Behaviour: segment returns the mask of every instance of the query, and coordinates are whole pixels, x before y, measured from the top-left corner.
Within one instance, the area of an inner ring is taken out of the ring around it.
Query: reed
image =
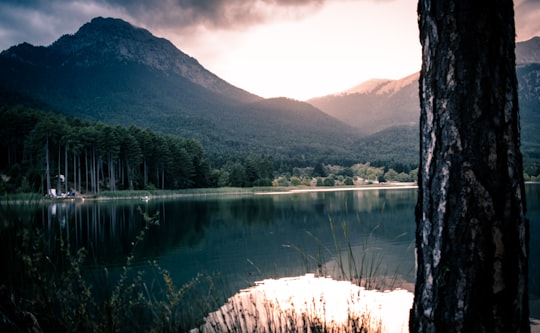
[[[397,269],[393,272],[389,272],[384,265],[384,255],[373,244],[377,238],[374,235],[379,226],[372,226],[371,230],[362,242],[361,249],[354,248],[351,238],[351,225],[345,221],[338,224],[330,215],[328,218],[330,231],[332,235],[333,243],[331,248],[322,243],[317,237],[310,232],[307,232],[317,246],[317,253],[314,255],[294,244],[287,245],[293,248],[301,255],[301,259],[307,273],[316,272],[318,276],[331,276],[339,280],[351,281],[364,288],[380,290],[389,289],[393,289],[398,276]]]
[[[53,237],[46,237],[32,217],[25,221],[15,218],[2,227],[0,236],[2,241],[12,239],[6,245],[13,248],[4,248],[10,270],[2,274],[2,283],[7,283],[10,296],[18,313],[31,313],[38,319],[39,329],[45,332],[174,332],[183,331],[182,327],[189,327],[212,309],[205,305],[198,311],[184,311],[191,307],[195,299],[201,299],[200,295],[194,293],[195,286],[209,284],[208,279],[198,275],[191,281],[179,287],[175,286],[168,271],[160,267],[156,261],[149,262],[150,269],[138,270],[134,264],[135,252],[150,228],[159,225],[159,215],[150,216],[139,209],[145,222],[144,226],[133,241],[131,250],[117,278],[104,267],[101,279],[105,284],[94,287],[89,281],[92,274],[84,268],[87,252],[83,247],[73,251],[61,232]],[[2,216],[6,220],[6,214],[16,216],[17,211],[29,206],[16,205],[2,211]],[[6,319],[16,327],[15,318]],[[12,327],[7,324],[0,323],[0,328]]]
[[[324,300],[314,296],[303,304],[283,307],[273,298],[265,298],[262,304],[253,297],[246,301],[254,311],[248,312],[245,306],[233,305],[224,308],[226,283],[218,276],[198,275],[188,282],[180,286],[175,285],[168,271],[159,266],[158,261],[149,261],[147,270],[138,269],[135,263],[136,252],[150,229],[159,226],[159,214],[151,216],[139,209],[144,221],[143,227],[133,241],[131,250],[122,267],[113,272],[106,268],[89,271],[85,265],[87,252],[84,248],[72,249],[61,231],[51,237],[46,237],[37,224],[35,216],[20,213],[21,209],[33,209],[30,204],[20,205],[2,205],[2,216],[6,217],[0,238],[10,269],[10,279],[1,279],[7,282],[18,309],[35,314],[44,332],[183,332],[196,326],[202,332],[381,332],[382,323],[374,322],[369,312],[358,313],[348,309],[346,321],[338,323],[328,321],[329,314]],[[335,256],[337,264],[337,274],[340,279],[352,281],[367,288],[376,288],[382,284],[377,280],[383,257],[370,250],[368,238],[360,258],[356,258],[350,239],[350,226],[346,223],[338,224],[329,217],[329,226],[334,237],[334,249],[327,248],[321,241],[311,234],[318,247],[316,255],[295,247],[302,254],[306,270],[317,271],[318,276],[326,276],[325,258]],[[105,282],[98,286],[89,281],[100,281]],[[220,320],[209,321],[209,314]]]

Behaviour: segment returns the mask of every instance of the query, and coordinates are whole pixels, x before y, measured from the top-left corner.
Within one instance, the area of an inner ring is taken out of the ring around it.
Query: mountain
[[[373,79],[340,93],[311,99],[307,101],[323,111],[359,129],[362,133],[371,134],[389,127],[414,124],[418,122],[419,114],[418,91],[418,72],[399,80]]]
[[[534,37],[527,41],[521,42],[516,44],[516,51],[515,49],[516,57],[516,62],[518,66],[536,63],[540,63],[540,37]]]
[[[2,53],[3,57],[10,58],[39,68],[43,67],[53,69],[68,68],[89,69],[106,65],[137,64],[153,70],[159,71],[167,76],[180,76],[192,83],[196,84],[225,97],[243,101],[254,101],[258,97],[229,84],[204,68],[193,58],[180,51],[168,40],[161,38],[157,38],[145,29],[134,27],[129,23],[119,19],[97,17],[83,26],[73,35],[64,35],[48,47],[35,47],[26,43],[13,47]]]
[[[408,133],[403,138],[394,143],[404,149],[402,160],[410,160],[418,156],[409,156],[404,152],[418,151],[418,135],[412,136],[406,129],[412,125],[418,133],[418,125],[420,110],[419,103],[418,84],[419,72],[398,80],[375,79],[367,81],[359,85],[340,93],[314,98],[307,101],[324,112],[359,129],[363,133],[369,133],[373,134],[357,142],[362,146],[368,146],[380,141],[381,131],[388,137],[398,137],[397,133]],[[532,174],[538,174],[540,170],[540,117],[540,37],[535,37],[527,41],[516,43],[516,72],[518,80],[518,88],[522,135],[522,149],[526,171]],[[380,158],[384,155],[382,151],[378,155],[373,152],[369,152],[370,156],[376,156]],[[392,141],[385,144],[393,144]],[[397,149],[387,148],[393,151]]]
[[[119,19],[98,17],[82,26],[75,34],[62,36],[48,47],[34,46],[24,42],[0,53],[0,104],[25,104],[84,119],[128,126],[135,125],[159,131],[198,139],[215,163],[250,154],[265,154],[282,160],[303,155],[310,160],[330,156],[338,160],[356,158],[356,153],[350,143],[361,135],[358,130],[341,122],[306,103],[287,99],[266,100],[228,83],[207,70],[195,59],[185,54],[165,39],[153,36],[150,32]]]
[[[525,42],[517,43],[516,48],[516,72],[518,80],[518,90],[520,109],[521,122],[522,144],[521,148],[524,158],[525,171],[532,175],[540,173],[540,73],[540,37],[535,37]]]

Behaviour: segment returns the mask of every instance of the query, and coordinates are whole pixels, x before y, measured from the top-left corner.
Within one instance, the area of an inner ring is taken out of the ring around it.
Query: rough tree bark
[[[515,72],[515,37],[513,0],[419,0],[418,13],[423,62],[420,79],[421,118],[419,191],[416,214],[417,277],[414,302],[411,312],[410,332],[529,332],[528,285],[528,222],[525,216],[525,199],[523,179],[516,77]]]

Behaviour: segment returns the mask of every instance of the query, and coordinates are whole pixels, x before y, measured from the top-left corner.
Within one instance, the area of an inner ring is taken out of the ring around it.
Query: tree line
[[[299,185],[297,179],[301,180],[300,185],[310,184],[313,179],[318,177],[329,182],[330,178],[340,184],[348,184],[345,179],[357,177],[371,181],[413,181],[416,176],[413,165],[395,162],[374,164],[388,167],[376,167],[368,163],[345,166],[325,164],[320,160],[312,166],[298,167],[306,162],[294,164],[294,159],[286,161],[263,155],[231,158],[213,169],[199,141],[168,134],[162,134],[135,126],[126,127],[93,122],[22,106],[1,106],[0,111],[0,193],[13,193],[34,192],[51,195],[84,193],[97,194],[103,191],[133,190],[176,189],[231,186],[236,187],[267,186],[278,185],[284,186]]]
[[[160,134],[133,126],[128,128],[90,122],[18,106],[20,107],[1,107],[0,112],[0,149],[2,156],[0,166],[2,177],[0,192],[39,192],[48,194],[55,193],[98,193],[104,190],[113,191],[127,189],[176,189],[212,186],[210,167],[204,155],[203,149],[197,141],[176,136]]]

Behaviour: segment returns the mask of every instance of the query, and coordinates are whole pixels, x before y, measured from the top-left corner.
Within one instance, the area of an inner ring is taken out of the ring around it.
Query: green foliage
[[[271,158],[262,156],[248,156],[244,161],[228,162],[223,166],[221,170],[215,173],[215,176],[219,186],[246,187],[259,186],[272,186],[272,182],[274,170],[273,162]]]
[[[335,180],[331,177],[326,177],[323,182],[323,186],[334,186],[335,184]]]
[[[293,186],[298,186],[302,184],[302,180],[300,178],[293,176],[290,179],[290,184]]]
[[[312,176],[315,177],[325,177],[327,176],[327,172],[322,162],[320,161],[317,163],[316,163],[313,169]]]
[[[3,193],[26,192],[35,192],[48,193],[51,188],[59,192],[98,193],[105,189],[112,191],[123,189],[176,189],[213,186],[210,176],[210,168],[202,148],[197,141],[176,136],[159,134],[132,126],[128,128],[84,121],[22,107],[0,107],[0,132],[7,140],[0,142],[0,155],[9,157],[0,161],[0,171],[3,176],[1,189]],[[64,182],[60,181],[59,173],[68,179]]]
[[[351,167],[351,168],[355,173],[357,175],[361,178],[365,180],[371,181],[375,181],[379,179],[378,178],[384,174],[384,168],[382,167],[372,167],[370,163],[368,162],[369,163],[361,164],[356,164]]]

